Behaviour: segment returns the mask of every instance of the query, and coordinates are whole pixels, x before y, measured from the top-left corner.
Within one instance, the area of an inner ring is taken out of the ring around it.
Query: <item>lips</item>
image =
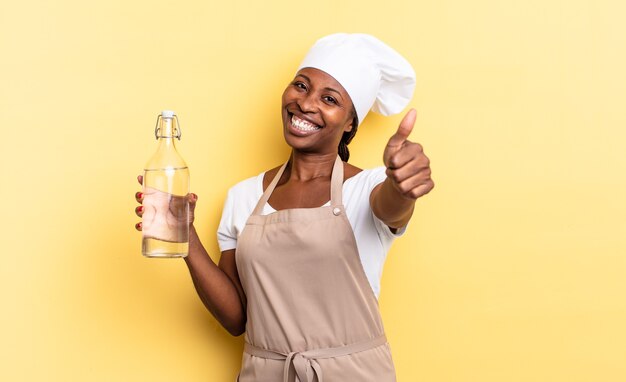
[[[289,115],[291,116],[289,123],[289,127],[293,134],[300,136],[307,136],[312,134],[321,129],[321,126],[318,125],[290,113]]]
[[[300,118],[295,115],[292,115],[291,122],[292,126],[299,130],[306,131],[310,131],[319,130],[320,128],[321,127],[317,125],[305,120]]]

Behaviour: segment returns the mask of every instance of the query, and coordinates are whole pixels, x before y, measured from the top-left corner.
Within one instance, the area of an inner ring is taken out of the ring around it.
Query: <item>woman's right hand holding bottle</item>
[[[175,235],[181,225],[187,224],[190,228],[194,221],[194,212],[196,203],[198,198],[196,194],[190,193],[184,197],[173,195],[151,188],[145,188],[143,192],[136,192],[135,197],[136,201],[142,205],[135,208],[135,212],[137,216],[142,217],[142,222],[136,223],[135,228],[139,231],[143,231],[144,236],[172,242],[180,241]],[[143,176],[137,176],[139,184],[143,185]],[[188,221],[185,221],[187,207],[189,212],[188,217]]]

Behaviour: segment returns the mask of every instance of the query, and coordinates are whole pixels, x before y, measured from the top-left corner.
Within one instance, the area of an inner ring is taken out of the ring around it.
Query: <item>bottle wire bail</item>
[[[163,138],[176,138],[180,141],[182,134],[180,123],[176,114],[175,114],[170,118],[175,118],[176,122],[173,136],[160,136]],[[160,113],[157,117],[155,128],[155,139],[157,140],[160,138],[159,133],[160,129],[159,124],[159,120],[162,119],[162,115]]]

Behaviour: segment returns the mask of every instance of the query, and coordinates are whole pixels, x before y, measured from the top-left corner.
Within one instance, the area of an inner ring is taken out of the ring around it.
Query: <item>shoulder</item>
[[[270,183],[274,178],[280,169],[282,165],[273,168],[267,171],[260,174],[261,179],[262,183],[261,193],[268,187]]]
[[[345,184],[354,184],[360,187],[366,186],[370,186],[372,187],[384,181],[386,177],[386,168],[383,166],[367,169],[360,169],[352,176],[345,178],[351,180]]]
[[[357,167],[353,165],[346,162],[344,162],[344,181],[353,177],[363,172],[363,169]]]
[[[343,187],[345,196],[344,201],[345,203],[350,204],[356,203],[363,204],[363,208],[367,207],[369,209],[371,208],[370,203],[370,198],[374,189],[386,179],[386,168],[381,166],[369,169],[364,169],[360,171],[355,175],[345,181]]]
[[[262,192],[260,190],[263,173],[259,175],[247,178],[230,187],[228,191],[222,212],[222,224],[237,225],[245,222],[243,219],[249,215],[253,209]]]
[[[261,174],[247,178],[237,183],[231,187],[228,191],[228,197],[238,199],[242,198],[249,197],[258,193],[259,183],[263,176],[263,172]]]
[[[348,204],[358,203],[364,206],[370,207],[370,197],[375,187],[384,181],[386,177],[385,168],[381,166],[369,169],[365,169],[361,170],[353,176],[347,179],[344,183],[344,193],[345,195],[344,202]]]

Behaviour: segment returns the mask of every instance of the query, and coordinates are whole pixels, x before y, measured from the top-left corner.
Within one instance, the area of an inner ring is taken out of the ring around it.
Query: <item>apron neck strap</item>
[[[344,178],[344,169],[343,162],[338,155],[335,161],[331,178],[331,206],[342,206],[342,190]]]
[[[343,163],[340,157],[337,155],[333,168],[331,179],[331,206],[341,206],[342,204],[343,169]],[[261,215],[264,207],[278,183],[283,174],[288,162],[285,162],[278,171],[258,202],[252,214],[253,215]]]

